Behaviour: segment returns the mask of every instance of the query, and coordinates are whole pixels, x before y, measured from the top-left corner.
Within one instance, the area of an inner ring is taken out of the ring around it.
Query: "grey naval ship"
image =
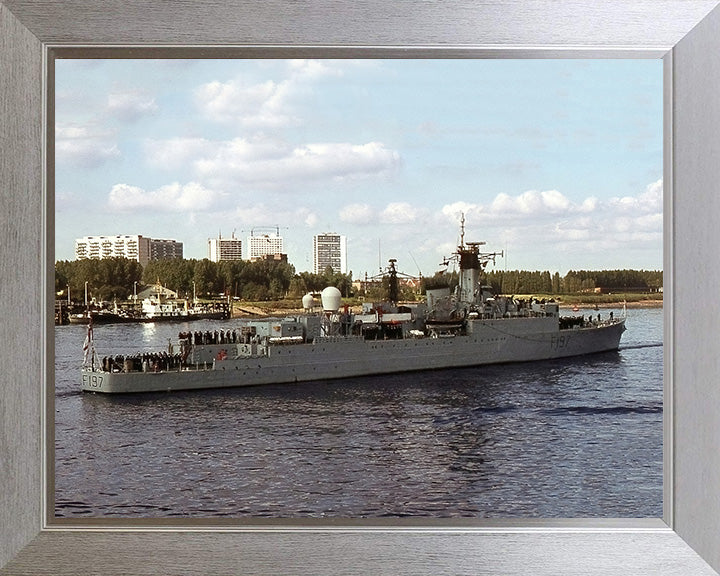
[[[494,294],[491,288],[480,283],[483,270],[499,254],[480,252],[480,242],[463,242],[464,231],[453,257],[459,264],[459,282],[455,291],[445,288],[426,291],[426,302],[405,305],[397,302],[397,273],[392,259],[388,270],[389,302],[364,304],[362,312],[354,313],[341,306],[341,294],[337,288],[329,287],[322,291],[320,308],[311,293],[303,297],[304,314],[289,317],[239,320],[226,330],[180,333],[177,344],[170,344],[167,352],[98,358],[94,349],[92,324],[88,328],[81,377],[81,390],[102,393],[133,393],[217,388],[286,383],[502,363],[540,361],[617,350],[625,327],[625,317],[567,317],[561,316],[558,304],[552,301],[522,300]]]

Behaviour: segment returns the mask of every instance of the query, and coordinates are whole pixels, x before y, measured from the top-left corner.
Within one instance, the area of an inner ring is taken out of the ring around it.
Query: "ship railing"
[[[292,345],[301,344],[305,342],[305,338],[302,336],[280,336],[278,337],[269,337],[269,343],[276,345]]]
[[[475,312],[468,315],[468,320],[487,320],[521,318],[542,318],[556,316],[554,313],[542,311],[534,311],[526,309],[522,309],[520,310],[508,311],[504,313],[496,312],[489,313],[485,312]]]
[[[322,336],[319,336],[314,339],[314,343],[344,342],[364,341],[364,337],[356,335],[326,335]]]
[[[179,370],[170,370],[166,372],[194,372],[211,371],[215,369],[216,362],[214,358],[212,361],[197,362],[184,364],[181,366]]]
[[[92,365],[88,364],[83,364],[80,369],[84,372],[88,372],[101,373],[106,372],[99,364]]]
[[[598,313],[596,317],[591,315],[589,320],[596,326],[607,326],[617,324],[626,321],[626,312],[616,317],[612,310],[604,319],[601,313]]]
[[[594,329],[602,327],[607,327],[624,323],[626,318],[622,316],[618,317],[610,317],[603,319],[598,319],[597,317],[589,316],[580,323],[565,325],[564,327],[561,323],[561,330],[574,329],[572,330],[583,329]]]

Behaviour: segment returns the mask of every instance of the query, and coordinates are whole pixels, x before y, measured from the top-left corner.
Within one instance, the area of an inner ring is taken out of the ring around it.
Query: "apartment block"
[[[183,243],[170,239],[154,239],[150,238],[150,260],[177,259],[183,259]]]
[[[329,265],[335,272],[339,272],[343,274],[347,274],[347,245],[346,236],[333,233],[325,233],[323,234],[315,235],[313,239],[314,271],[315,274],[322,274]]]
[[[249,260],[255,260],[264,259],[268,256],[272,256],[284,254],[283,239],[280,235],[274,234],[263,234],[261,235],[252,235],[248,238],[249,248]]]
[[[227,261],[233,261],[242,260],[242,241],[233,237],[229,238],[223,238],[220,237],[208,239],[208,259],[214,262]]]
[[[162,259],[183,257],[183,244],[174,240],[162,239],[154,239],[137,235],[118,235],[114,236],[86,236],[75,241],[75,251],[76,259],[99,259],[115,257],[122,257],[137,261],[144,266],[148,261]]]

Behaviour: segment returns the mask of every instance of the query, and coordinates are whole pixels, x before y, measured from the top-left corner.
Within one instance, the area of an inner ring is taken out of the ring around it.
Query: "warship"
[[[342,305],[340,290],[334,287],[325,288],[320,295],[320,307],[312,293],[303,297],[304,313],[280,318],[241,319],[221,331],[180,332],[176,345],[171,343],[166,352],[98,357],[95,351],[92,323],[88,327],[80,376],[82,391],[102,393],[133,393],[220,388],[272,384],[286,384],[351,377],[507,363],[541,361],[617,350],[625,327],[625,316],[561,316],[558,302],[498,295],[481,283],[483,270],[500,254],[480,252],[481,242],[464,242],[464,221],[459,244],[452,257],[459,265],[458,286],[452,291],[447,287],[426,291],[426,302],[406,304],[398,303],[398,278],[394,260],[390,261],[387,277],[389,301],[381,303],[365,303],[357,314]]]

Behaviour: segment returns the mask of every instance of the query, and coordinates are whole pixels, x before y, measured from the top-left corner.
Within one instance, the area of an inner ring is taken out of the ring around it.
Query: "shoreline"
[[[253,317],[257,318],[270,317],[275,317],[287,315],[295,315],[303,313],[303,308],[267,308],[250,305],[237,305],[233,307],[232,314],[233,318]],[[578,312],[583,311],[599,309],[622,309],[624,303],[620,302],[576,303],[569,303],[559,302],[559,307],[564,310],[572,310],[576,305],[579,309]],[[653,308],[663,308],[663,300],[652,300],[648,299],[629,302],[625,303],[628,309]],[[360,309],[356,306],[351,306],[350,309]]]
[[[599,309],[616,309],[624,307],[622,302],[617,302],[611,303],[605,302],[603,303],[580,303],[574,304],[564,303],[560,303],[560,308],[565,309],[571,309],[576,306],[581,309],[595,309],[596,306]],[[663,308],[663,300],[639,300],[641,301],[627,302],[625,306],[629,309],[634,308]]]

